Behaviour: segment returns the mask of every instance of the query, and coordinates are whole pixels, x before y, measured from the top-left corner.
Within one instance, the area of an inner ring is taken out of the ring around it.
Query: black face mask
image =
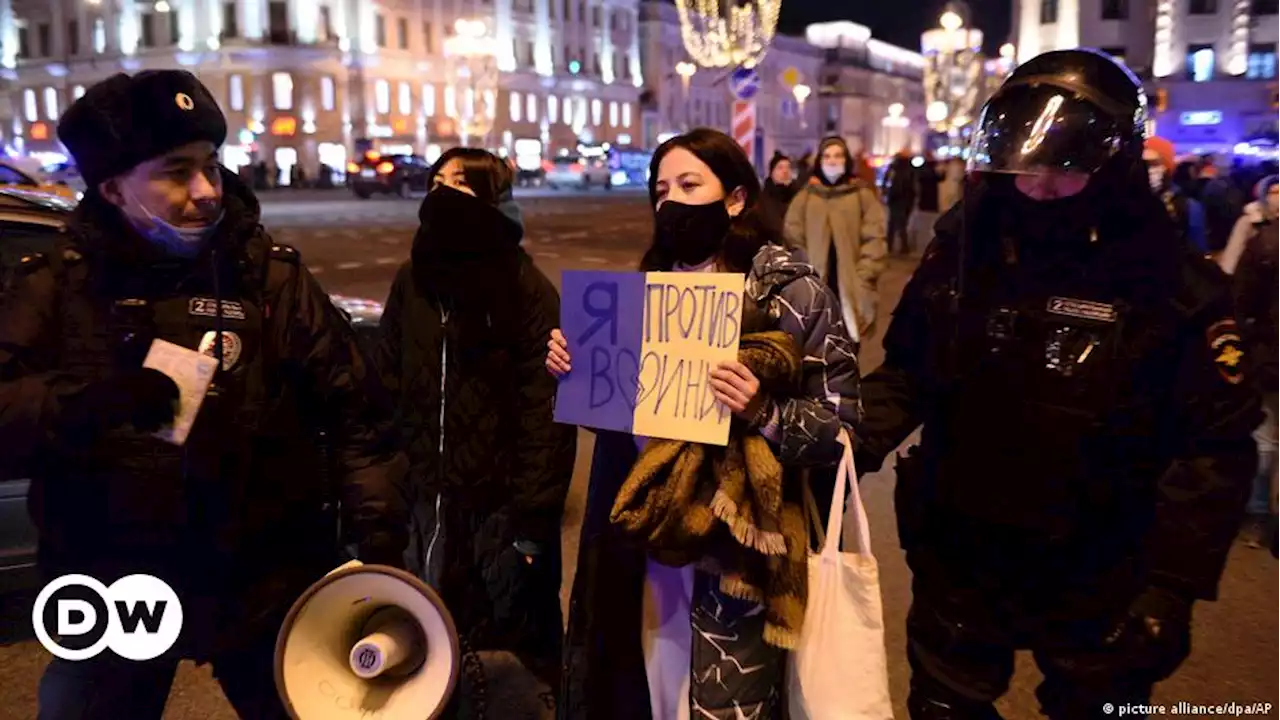
[[[730,227],[732,220],[724,203],[719,201],[701,205],[689,205],[668,200],[662,203],[655,217],[656,241],[678,263],[689,266],[700,265],[720,250]]]

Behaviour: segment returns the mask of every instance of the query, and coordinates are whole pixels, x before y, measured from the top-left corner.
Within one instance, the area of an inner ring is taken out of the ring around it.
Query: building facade
[[[678,10],[674,5],[656,0],[645,0],[641,7],[641,38],[645,109],[643,135],[647,147],[655,147],[661,139],[694,127],[710,127],[730,132],[733,98],[726,69],[699,68],[687,81],[677,72],[677,64],[691,61],[682,43]],[[816,146],[819,131],[816,90],[822,62],[822,52],[801,38],[778,35],[757,70],[761,84],[755,97],[757,130],[761,140],[761,157],[764,162],[776,151],[796,156]],[[795,84],[812,88],[813,96],[802,102],[794,91]]]
[[[227,116],[230,130],[222,160],[233,169],[252,161],[266,161],[286,183],[295,164],[310,178],[328,167],[338,178],[360,139],[386,152],[412,151],[434,159],[442,149],[461,143],[460,120],[475,108],[488,108],[493,118],[487,134],[468,143],[507,151],[520,139],[538,141],[543,158],[585,142],[626,141],[640,121],[636,105],[640,82],[637,0],[475,0],[466,6],[450,0],[0,0],[0,65],[9,85],[12,115],[0,130],[6,144],[16,152],[60,154],[54,131],[59,114],[84,88],[117,72],[182,67],[196,73],[215,95]],[[474,89],[459,92],[456,65],[445,51],[460,18],[483,20],[499,72],[496,84],[476,99]]]
[[[1044,51],[1081,46],[1097,48],[1119,59],[1143,79],[1150,98],[1156,133],[1173,141],[1180,152],[1199,153],[1274,154],[1277,141],[1277,0],[1014,0],[1017,57],[1020,63]]]
[[[837,135],[845,139],[851,149],[881,160],[901,150],[918,152],[924,149],[927,132],[923,78],[925,61],[921,54],[874,39],[868,27],[847,21],[810,25],[806,31],[807,41],[823,51],[823,65],[819,85],[815,92],[820,104],[819,133],[824,136]]]

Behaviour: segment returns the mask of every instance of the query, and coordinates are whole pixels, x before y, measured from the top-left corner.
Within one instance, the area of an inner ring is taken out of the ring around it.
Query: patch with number
[[[1205,334],[1213,363],[1221,376],[1230,384],[1240,384],[1244,378],[1244,354],[1238,327],[1234,319],[1225,319],[1211,325]]]
[[[189,315],[204,317],[217,317],[218,302],[213,298],[192,297],[189,302]],[[245,308],[241,303],[234,301],[222,300],[222,317],[234,320],[246,320]]]
[[[1117,318],[1117,312],[1114,305],[1078,299],[1059,297],[1051,297],[1047,304],[1047,311],[1053,314],[1076,318],[1108,323],[1114,323]]]
[[[222,331],[222,357],[221,370],[230,371],[241,357],[243,350],[243,344],[241,339],[236,333],[228,331]],[[214,331],[208,331],[203,335],[198,349],[200,353],[210,357],[217,357],[216,341],[218,333]]]

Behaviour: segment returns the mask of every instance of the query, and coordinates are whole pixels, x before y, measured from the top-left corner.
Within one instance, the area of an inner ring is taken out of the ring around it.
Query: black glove
[[[1107,639],[1107,644],[1118,653],[1117,660],[1130,668],[1150,671],[1154,683],[1171,676],[1190,653],[1190,627],[1192,600],[1167,589],[1153,586],[1146,589],[1131,604],[1127,615]]]
[[[160,371],[148,368],[137,368],[120,372],[105,379],[90,384],[82,391],[67,401],[64,420],[70,431],[106,431],[129,424],[142,433],[152,433],[174,422],[180,398],[180,390],[172,379]]]

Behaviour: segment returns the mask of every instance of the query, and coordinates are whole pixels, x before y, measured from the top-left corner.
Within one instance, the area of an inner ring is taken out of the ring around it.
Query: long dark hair
[[[458,159],[463,169],[463,174],[467,184],[479,199],[494,207],[511,195],[513,184],[513,177],[510,167],[494,154],[480,148],[456,147],[448,150],[442,154],[430,170],[427,180],[427,190],[433,189],[436,177],[445,166],[454,159]]]
[[[660,164],[667,154],[678,147],[688,151],[709,167],[728,194],[740,189],[744,192],[745,207],[733,220],[717,258],[725,269],[735,272],[748,272],[759,248],[770,243],[781,244],[780,238],[762,223],[757,208],[762,188],[755,169],[737,142],[722,132],[707,128],[699,128],[667,140],[657,148],[650,163],[648,187],[651,207],[657,207],[657,184]],[[656,233],[653,241],[642,257],[640,267],[641,271],[671,271],[676,262],[670,252],[657,240]]]

